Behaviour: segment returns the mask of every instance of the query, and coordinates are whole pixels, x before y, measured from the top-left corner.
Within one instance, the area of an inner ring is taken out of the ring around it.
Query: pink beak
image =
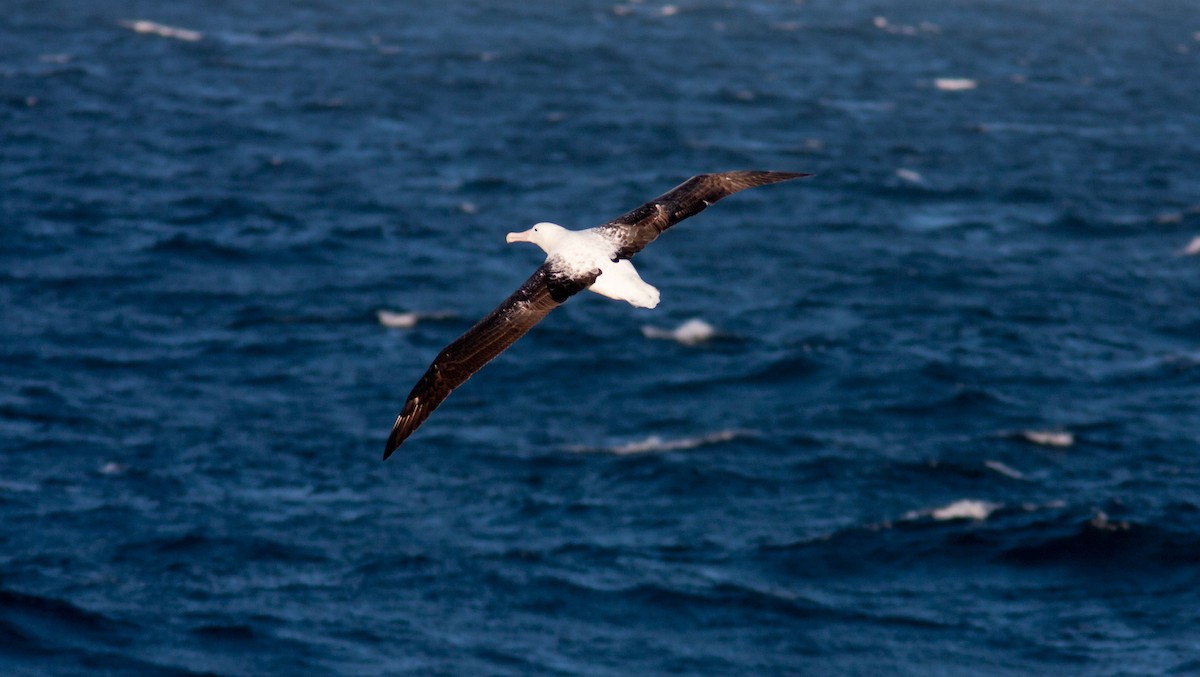
[[[521,232],[514,232],[506,234],[506,242],[510,244],[516,242],[531,242],[532,229]]]

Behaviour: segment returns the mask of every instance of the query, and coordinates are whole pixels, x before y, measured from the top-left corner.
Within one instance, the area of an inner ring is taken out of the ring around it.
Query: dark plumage
[[[543,265],[514,293],[499,306],[460,337],[443,349],[411,392],[391,431],[384,455],[384,460],[458,387],[468,380],[472,375],[514,343],[551,311],[571,296],[586,288],[595,278],[577,280],[556,275],[549,265]]]
[[[811,176],[811,174],[764,171],[735,171],[722,173],[697,175],[655,199],[598,228],[598,230],[619,244],[618,258],[629,259],[671,226],[698,213],[719,200],[745,189],[793,179]]]

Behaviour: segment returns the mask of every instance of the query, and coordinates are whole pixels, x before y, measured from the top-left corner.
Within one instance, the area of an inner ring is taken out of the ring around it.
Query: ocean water
[[[408,3],[261,0],[173,3],[10,0],[0,20],[0,673],[7,675],[1200,675],[1200,259],[1185,253],[1200,234],[1200,13],[1192,0],[1060,0],[724,2]],[[379,456],[404,397],[436,353],[519,285],[542,259],[532,246],[505,246],[504,234],[544,219],[587,228],[635,207],[696,173],[745,168],[815,172],[815,178],[742,192],[672,230],[634,260],[664,301],[652,312],[581,293],[461,388],[387,464]]]

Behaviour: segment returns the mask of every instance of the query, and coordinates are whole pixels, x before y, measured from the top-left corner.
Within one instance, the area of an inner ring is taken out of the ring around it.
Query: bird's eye
[[[534,232],[538,232],[538,229],[536,228],[534,228]]]

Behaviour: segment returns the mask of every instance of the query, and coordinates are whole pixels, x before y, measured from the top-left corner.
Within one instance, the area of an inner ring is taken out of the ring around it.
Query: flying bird
[[[521,287],[472,328],[442,350],[412,390],[392,429],[383,456],[385,460],[407,439],[452,392],[531,329],[550,312],[583,289],[642,308],[653,308],[659,303],[660,291],[642,280],[629,260],[668,228],[696,214],[721,199],[745,189],[810,176],[804,173],[761,171],[734,171],[697,175],[659,197],[607,223],[585,230],[573,231],[549,222],[539,222],[527,231],[508,233],[507,243],[524,242],[535,244],[547,253],[547,259]]]

